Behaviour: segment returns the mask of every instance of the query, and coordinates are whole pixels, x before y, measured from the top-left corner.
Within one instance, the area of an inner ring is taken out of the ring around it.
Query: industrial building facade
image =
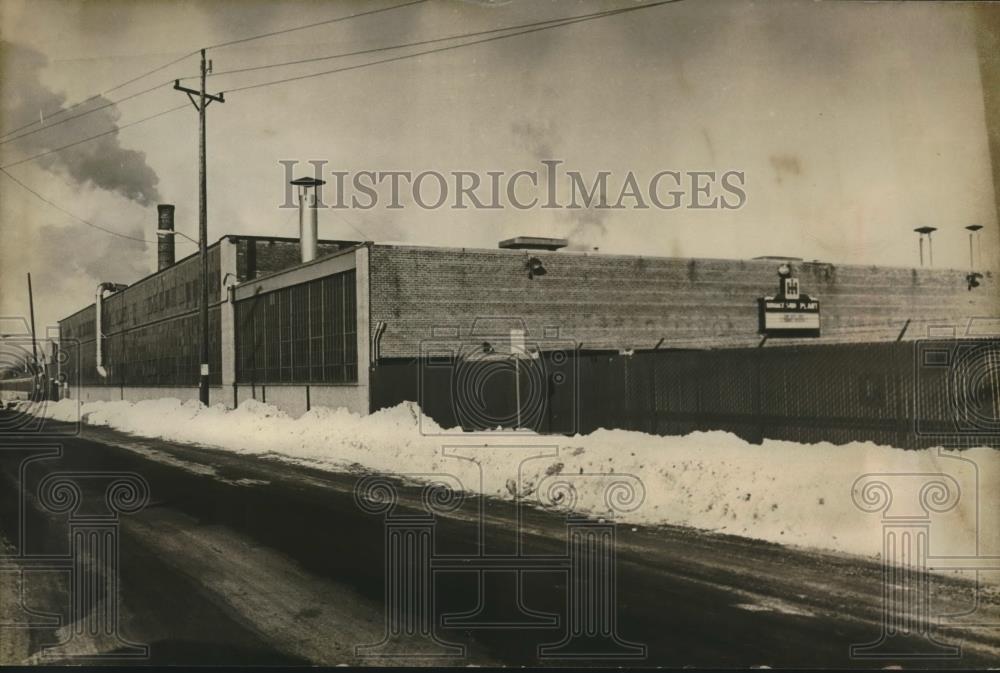
[[[574,433],[602,427],[626,427],[663,433],[724,427],[752,437],[767,433],[754,418],[802,416],[817,428],[868,423],[868,438],[904,434],[915,403],[903,378],[913,369],[912,346],[941,328],[961,337],[972,319],[1000,319],[997,280],[988,273],[979,287],[969,289],[964,271],[851,266],[787,261],[803,290],[822,302],[821,335],[810,339],[762,341],[757,300],[775,291],[777,261],[688,259],[581,253],[515,245],[497,249],[446,248],[323,240],[306,262],[296,239],[228,235],[209,247],[209,338],[212,402],[232,407],[252,397],[298,416],[314,406],[343,407],[363,414],[407,400],[416,401],[442,425],[528,427],[543,431]],[[102,299],[105,377],[96,371],[96,305],[87,307],[59,322],[69,361],[63,368],[67,394],[87,401],[165,397],[197,400],[199,263],[192,255]],[[807,408],[803,387],[817,386],[817,398],[841,395],[843,403]],[[771,362],[751,372],[745,363]]]
[[[198,311],[201,292],[201,267],[196,253],[166,267],[103,299],[102,325],[105,377],[98,373],[96,358],[96,303],[60,321],[60,338],[65,344],[69,359],[63,369],[71,378],[67,384],[80,388],[83,399],[115,399],[112,389],[119,389],[119,399],[137,399],[170,395],[185,398],[190,396],[189,386],[196,385],[199,368],[199,340]],[[232,343],[234,313],[229,292],[237,283],[299,263],[298,239],[267,237],[227,236],[208,247],[209,321],[208,341],[210,382],[216,388],[235,381],[235,366]],[[325,255],[353,244],[334,241],[319,242],[319,248]]]

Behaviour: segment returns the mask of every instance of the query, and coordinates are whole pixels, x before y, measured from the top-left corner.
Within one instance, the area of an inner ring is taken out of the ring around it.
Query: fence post
[[[763,407],[762,392],[762,361],[764,357],[763,340],[759,347],[752,352],[751,359],[753,394],[753,415],[756,420],[756,434],[755,443],[762,444],[766,433],[765,423],[762,413]]]
[[[650,389],[651,419],[651,434],[659,434],[657,389],[656,385],[657,381],[657,365],[658,359],[657,351],[653,350],[649,355],[650,365],[648,369],[649,373]]]
[[[896,428],[899,436],[897,446],[902,449],[909,449],[916,448],[916,435],[913,424],[919,422],[918,418],[910,418],[911,398],[914,388],[914,382],[912,378],[914,366],[914,351],[916,341],[898,341],[894,344],[895,350],[895,356],[892,360],[895,365],[897,386],[896,395]],[[917,405],[912,403],[913,410],[916,414]]]

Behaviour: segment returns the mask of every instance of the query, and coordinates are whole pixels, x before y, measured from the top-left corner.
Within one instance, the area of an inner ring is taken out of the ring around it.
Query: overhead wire
[[[675,3],[682,0],[661,0],[655,2],[570,17],[558,18],[446,37],[436,38],[406,44],[373,48],[357,52],[238,70],[232,72],[238,72],[291,65],[352,55],[358,55],[486,35],[491,37],[354,65],[313,73],[252,84],[227,90],[231,93],[267,87],[283,83],[354,70],[495,41],[663,5]],[[84,219],[59,206],[10,174],[6,169],[44,157],[171,113],[186,107],[185,103],[100,133],[0,166],[0,170],[11,180],[49,205],[82,223],[115,236],[150,243],[145,239],[130,236],[113,231]],[[409,2],[350,15],[216,44],[208,48],[220,48],[253,40],[388,11],[422,3],[427,0],[412,0]],[[177,63],[198,52],[195,51],[127,81],[60,111],[65,112]],[[153,91],[165,85],[160,84],[58,122],[69,121]],[[15,140],[29,133],[0,142]],[[19,128],[7,134],[15,133]]]
[[[11,174],[4,168],[0,168],[0,172],[10,180],[48,205],[77,221],[88,226],[114,236],[135,241],[147,243],[154,243],[144,238],[132,236],[115,231],[102,226],[85,219],[71,212],[60,206]]]
[[[90,96],[71,105],[49,112],[41,112],[41,118],[10,130],[0,135],[0,144],[12,141],[112,106],[135,98],[167,85],[169,81],[130,95],[115,101],[111,101],[77,115],[52,123],[46,124],[46,119],[56,117],[105,96],[153,74],[160,72],[192,56],[198,54],[200,50],[194,50],[179,57],[96,94]],[[407,2],[389,6],[270,32],[245,37],[210,45],[204,49],[216,49],[282,34],[386,12],[426,2],[428,0],[411,0]],[[9,136],[39,124],[41,128],[10,138]]]
[[[534,27],[549,24],[558,24],[585,19],[601,17],[621,10],[603,10],[595,13],[570,17],[562,17],[459,34],[427,39],[406,43],[389,45],[327,55],[232,69],[212,72],[208,76],[213,77],[310,63],[408,48],[473,37]],[[195,79],[199,76],[190,76],[181,78],[182,80]]]
[[[12,162],[0,166],[0,169],[7,168],[18,165],[41,158],[96,139],[101,137],[119,132],[119,131],[171,113],[187,107],[188,103],[184,103],[175,107],[164,110],[123,125],[119,125],[114,128],[104,132],[93,135],[59,147],[55,148]]]
[[[44,127],[44,119],[46,116],[51,118],[74,109],[94,100],[105,96],[126,86],[165,69],[180,62],[199,52],[196,50],[182,56],[110,88],[98,94],[93,95],[76,103],[47,114],[42,113],[42,119],[33,121],[27,124],[22,125],[3,134],[0,137],[4,138],[36,124],[42,124]]]
[[[240,87],[230,88],[225,91],[229,94],[327,75],[356,70],[436,53],[440,53],[471,46],[487,43],[574,24],[679,2],[682,0],[660,0],[655,2],[575,17],[569,17],[563,20],[553,19],[551,24],[518,31],[509,34],[499,35],[454,45],[436,48],[329,70],[256,83]]]
[[[324,20],[312,23],[269,32],[209,45],[205,49],[218,49],[229,46],[306,29],[340,22],[361,17],[373,15],[424,3],[428,0],[411,0],[400,4],[388,6]]]
[[[47,125],[18,135],[0,140],[1,145],[41,132],[62,124],[117,105],[120,103],[133,99],[151,92],[166,86],[171,83],[167,81],[114,101],[109,101],[99,106],[90,109],[75,115],[69,116]]]

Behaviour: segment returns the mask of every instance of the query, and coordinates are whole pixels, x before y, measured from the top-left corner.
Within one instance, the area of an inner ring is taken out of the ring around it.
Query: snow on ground
[[[412,402],[363,417],[341,409],[316,408],[295,420],[272,406],[251,400],[230,411],[219,405],[207,409],[196,402],[164,399],[135,402],[95,402],[81,405],[71,399],[45,405],[44,415],[57,420],[82,421],[148,437],[212,446],[248,455],[271,454],[333,471],[367,471],[396,475],[447,474],[456,478],[464,490],[510,499],[516,495],[537,503],[537,492],[561,478],[581,483],[574,510],[596,516],[609,516],[603,488],[612,475],[633,475],[643,482],[644,500],[615,519],[624,523],[677,525],[777,542],[876,557],[882,552],[882,511],[862,512],[851,496],[856,479],[867,473],[890,473],[900,476],[880,477],[892,487],[892,515],[919,512],[919,490],[928,479],[904,475],[945,473],[945,481],[961,490],[957,505],[948,512],[931,514],[930,553],[934,555],[974,555],[978,549],[981,555],[1000,554],[1000,530],[995,503],[1000,484],[1000,451],[984,447],[957,452],[939,449],[905,450],[865,443],[838,446],[827,443],[807,444],[770,440],[756,446],[726,432],[698,432],[683,436],[663,437],[623,430],[599,430],[583,437],[542,436],[498,431],[486,434],[440,436]],[[472,461],[444,454],[443,445],[479,446],[463,453],[478,456],[483,478]],[[502,444],[552,447],[534,452],[550,454],[523,462],[518,481],[518,465],[532,450],[502,448]],[[602,480],[581,475],[609,475]]]

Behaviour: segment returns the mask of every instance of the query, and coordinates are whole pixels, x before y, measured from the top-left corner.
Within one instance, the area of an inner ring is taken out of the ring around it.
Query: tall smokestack
[[[173,232],[174,228],[174,218],[175,206],[168,204],[161,204],[157,205],[158,215],[158,270],[162,270],[175,264],[175,243],[173,234],[161,233],[164,232]]]
[[[317,186],[324,185],[325,181],[313,178],[299,178],[290,182],[298,188],[301,262],[306,263],[316,258],[317,254],[318,227]]]

